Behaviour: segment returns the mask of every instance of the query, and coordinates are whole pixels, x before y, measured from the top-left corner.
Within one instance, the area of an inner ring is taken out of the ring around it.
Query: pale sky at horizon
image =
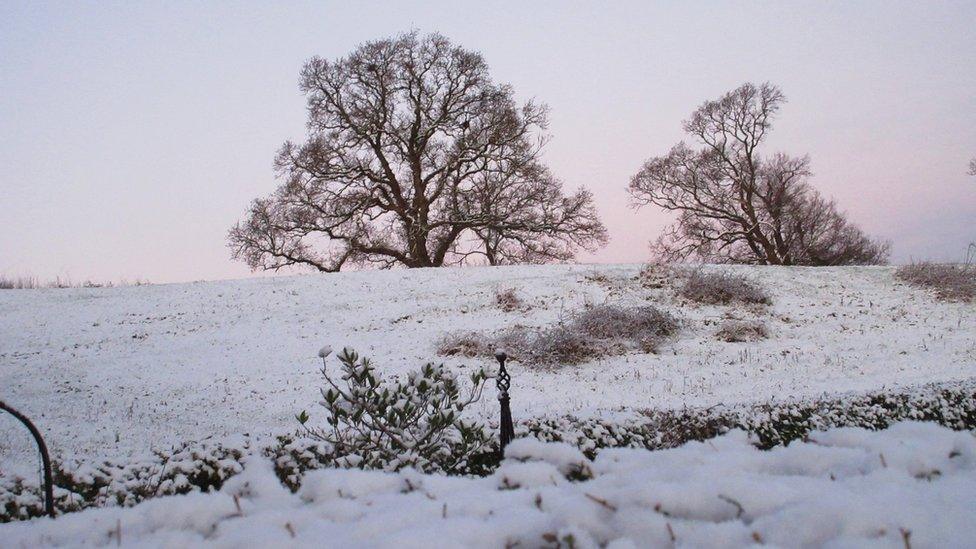
[[[296,84],[302,63],[312,56],[343,57],[360,43],[410,30],[439,31],[456,43],[483,54],[496,81],[511,83],[521,99],[536,98],[552,108],[546,162],[568,187],[589,186],[612,239],[609,245],[595,255],[580,255],[580,262],[638,262],[648,258],[647,244],[667,222],[667,215],[653,208],[630,211],[625,186],[647,157],[663,154],[684,137],[680,125],[696,106],[746,82],[773,81],[788,95],[765,151],[811,155],[814,186],[840,204],[867,233],[892,240],[894,263],[911,259],[960,260],[976,237],[976,178],[966,174],[969,160],[976,155],[976,2],[658,3],[457,2],[393,3],[38,3],[2,1],[0,11],[0,275],[33,275],[42,279],[186,281],[250,276],[247,267],[230,259],[224,236],[252,199],[273,191],[272,158],[283,141],[304,139],[305,104]]]

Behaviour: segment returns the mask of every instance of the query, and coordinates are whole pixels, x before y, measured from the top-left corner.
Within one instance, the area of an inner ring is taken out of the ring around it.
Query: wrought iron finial
[[[499,371],[496,380],[496,384],[499,391],[499,400],[504,396],[507,397],[510,386],[511,377],[506,368],[505,363],[507,359],[507,355],[502,349],[495,352],[495,357],[499,363]]]
[[[499,363],[499,371],[495,381],[499,392],[498,397],[500,404],[500,447],[503,455],[505,448],[514,437],[514,429],[510,407],[510,399],[508,391],[510,387],[511,377],[506,368],[505,363],[508,357],[504,350],[497,350],[495,356]]]

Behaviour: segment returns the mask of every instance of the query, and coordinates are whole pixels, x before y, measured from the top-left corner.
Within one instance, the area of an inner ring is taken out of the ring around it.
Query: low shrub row
[[[632,447],[653,450],[672,448],[688,442],[706,440],[735,429],[741,429],[753,435],[757,447],[767,449],[805,438],[809,433],[834,427],[857,427],[879,430],[901,421],[922,421],[933,422],[955,430],[976,430],[976,378],[963,381],[925,385],[894,391],[880,391],[829,398],[802,399],[753,405],[719,406],[708,408],[685,408],[678,410],[643,410],[636,417],[621,421],[592,418],[563,417],[531,419],[520,425],[517,434],[521,436],[533,436],[542,440],[565,442],[580,448],[590,459],[601,449],[609,447]]]
[[[224,481],[242,471],[244,458],[253,453],[254,445],[250,439],[242,437],[216,441],[205,440],[185,443],[168,451],[158,450],[140,459],[120,461],[109,460],[94,462],[72,459],[60,460],[54,462],[55,506],[60,513],[76,511],[92,507],[117,506],[131,506],[150,498],[201,491],[206,492],[220,489]],[[44,508],[41,491],[36,481],[0,475],[0,522],[25,519],[44,515]]]
[[[601,448],[630,447],[654,450],[676,447],[690,441],[702,441],[738,428],[751,433],[757,446],[766,449],[804,438],[811,432],[841,426],[881,429],[901,420],[930,421],[957,430],[976,430],[976,379],[867,393],[750,405],[639,411],[624,419],[582,418],[572,416],[531,418],[516,425],[517,435],[572,444],[592,459]],[[99,462],[61,461],[56,472],[56,504],[60,513],[101,506],[129,506],[153,497],[219,489],[227,478],[240,472],[246,459],[271,459],[281,482],[292,490],[297,490],[306,471],[328,467],[357,465],[339,461],[330,444],[301,435],[282,436],[267,445],[250,438],[188,443],[167,453],[160,451],[143,460],[120,462]],[[43,515],[43,505],[38,484],[19,477],[0,477],[0,523]],[[496,448],[479,456],[455,474],[486,475],[500,463]]]

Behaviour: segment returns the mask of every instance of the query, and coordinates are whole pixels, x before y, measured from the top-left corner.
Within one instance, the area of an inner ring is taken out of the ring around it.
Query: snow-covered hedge
[[[664,449],[719,436],[737,428],[750,433],[757,448],[768,449],[807,437],[811,432],[836,427],[860,427],[879,430],[901,420],[929,421],[956,430],[976,430],[976,379],[946,384],[931,384],[896,392],[887,391],[843,397],[773,403],[756,406],[689,408],[677,411],[646,410],[623,419],[561,417],[528,419],[516,425],[517,435],[564,444],[592,460],[602,448]],[[143,459],[91,463],[74,460],[61,461],[58,465],[56,499],[60,512],[107,506],[129,506],[157,496],[219,490],[228,478],[240,473],[249,455],[271,463],[279,482],[292,491],[300,490],[312,470],[336,467],[337,460],[328,443],[300,436],[281,436],[273,443],[243,438],[189,443],[168,453],[160,451]],[[0,476],[0,523],[43,515],[43,506],[36,480]],[[498,466],[497,455],[489,452],[472,461],[462,474],[487,475]],[[571,478],[586,478],[585,470],[579,469]]]
[[[593,418],[564,417],[531,419],[519,425],[516,433],[521,436],[531,435],[542,440],[567,442],[579,448],[591,458],[598,449],[609,447],[639,447],[649,449],[672,448],[693,440],[705,440],[739,428],[755,435],[757,446],[766,449],[805,437],[809,432],[835,427],[860,427],[872,429],[882,429],[896,422],[906,420],[929,421],[957,430],[976,430],[976,378],[963,381],[924,385],[898,391],[881,391],[830,398],[807,399],[728,407],[718,406],[706,409],[690,408],[679,410],[644,410],[636,417],[621,421]]]
[[[905,422],[883,431],[843,428],[813,433],[809,440],[763,452],[755,447],[747,434],[737,430],[704,443],[690,442],[674,450],[650,452],[642,449],[606,449],[592,461],[571,445],[522,439],[509,446],[506,459],[492,475],[480,478],[425,475],[408,469],[397,472],[328,469],[310,472],[297,494],[282,486],[266,460],[248,460],[245,471],[227,482],[218,492],[156,499],[131,508],[94,509],[62,517],[0,525],[0,539],[10,547],[138,545],[142,547],[255,546],[294,547],[506,547],[740,547],[760,545],[783,547],[966,547],[973,542],[972,510],[976,491],[976,439],[971,433],[954,431],[932,424]]]
[[[114,506],[131,506],[150,498],[201,491],[205,492],[220,489],[225,480],[241,472],[243,458],[256,450],[252,441],[245,437],[230,437],[220,441],[207,440],[188,443],[168,451],[157,451],[141,458],[119,461],[106,460],[97,462],[69,459],[56,462],[54,467],[55,505],[61,513],[93,507]],[[37,481],[31,482],[19,477],[6,477],[0,474],[0,523],[44,515],[44,507]]]

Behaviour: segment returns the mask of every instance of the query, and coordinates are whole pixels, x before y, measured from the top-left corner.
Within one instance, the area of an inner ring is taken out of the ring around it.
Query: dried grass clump
[[[137,280],[131,283],[124,279],[118,283],[87,280],[82,283],[75,283],[69,278],[59,276],[48,282],[41,282],[38,278],[31,276],[18,276],[14,277],[4,276],[0,276],[0,290],[7,289],[34,289],[49,288],[53,289],[84,288],[92,289],[99,288],[111,288],[117,286],[138,286],[149,285],[150,281]]]
[[[506,289],[498,290],[495,295],[496,304],[502,311],[507,312],[524,311],[530,309],[514,288],[508,288]]]
[[[0,289],[35,289],[40,287],[38,280],[34,277],[27,276],[13,277],[0,276]]]
[[[566,324],[528,332],[516,329],[505,335],[501,341],[508,344],[501,346],[516,360],[531,365],[544,365],[549,366],[578,364],[610,354],[610,349],[605,341],[593,337],[581,331],[574,324]]]
[[[734,302],[750,304],[770,304],[771,300],[767,293],[757,285],[745,277],[726,273],[707,273],[699,270],[689,274],[679,293],[687,299],[703,304],[724,305]]]
[[[719,328],[716,334],[717,339],[727,342],[751,342],[765,339],[769,336],[766,327],[762,322],[756,321],[728,320],[722,323]]]
[[[909,284],[933,290],[938,298],[947,301],[959,301],[968,302],[976,298],[976,266],[972,265],[937,264],[926,262],[922,262],[899,267],[896,272],[896,277]]]
[[[469,332],[455,332],[444,335],[436,346],[440,355],[489,356],[497,349],[504,349],[510,357],[527,365],[550,366],[578,364],[592,359],[619,354],[632,350],[654,353],[665,339],[677,332],[680,323],[671,315],[650,306],[629,308],[613,305],[601,305],[589,308],[561,323],[543,328],[515,326],[493,336]]]
[[[467,357],[488,356],[494,351],[490,347],[490,342],[482,335],[476,332],[470,331],[458,331],[445,334],[436,342],[436,353],[443,356],[463,356]]]
[[[599,305],[588,308],[573,321],[580,331],[589,335],[602,339],[621,338],[635,340],[651,337],[663,337],[676,333],[678,326],[678,322],[673,316],[652,306],[644,306],[632,308],[625,308],[614,305]]]
[[[676,279],[681,278],[684,274],[681,269],[676,268],[670,265],[663,263],[652,262],[644,265],[639,272],[637,279],[641,286],[648,288],[662,288],[668,285]]]

